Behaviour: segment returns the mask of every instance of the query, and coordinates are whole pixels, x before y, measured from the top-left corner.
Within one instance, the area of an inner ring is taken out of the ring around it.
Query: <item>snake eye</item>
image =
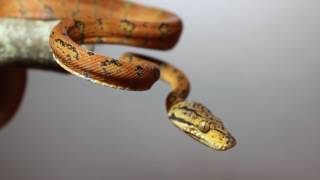
[[[206,121],[202,121],[199,123],[199,127],[198,127],[201,132],[206,133],[210,130],[210,124]]]

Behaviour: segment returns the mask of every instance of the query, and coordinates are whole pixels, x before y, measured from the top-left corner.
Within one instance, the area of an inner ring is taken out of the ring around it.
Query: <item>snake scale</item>
[[[179,39],[182,29],[182,21],[175,15],[167,11],[130,2],[118,0],[59,0],[55,1],[49,0],[31,0],[27,1],[19,0],[3,1],[0,1],[0,17],[21,18],[25,19],[46,21],[51,20],[61,20],[53,29],[49,37],[49,42],[54,58],[59,65],[69,72],[77,76],[105,86],[121,89],[138,91],[150,89],[153,84],[159,79],[168,83],[172,89],[166,99],[166,106],[169,120],[177,127],[194,139],[215,150],[222,151],[232,148],[236,144],[236,140],[224,127],[223,123],[215,116],[203,105],[199,103],[185,101],[190,91],[190,85],[188,79],[182,71],[170,64],[160,60],[142,55],[133,53],[126,53],[116,59],[112,57],[100,55],[80,46],[80,44],[121,44],[146,48],[166,50],[172,48]]]

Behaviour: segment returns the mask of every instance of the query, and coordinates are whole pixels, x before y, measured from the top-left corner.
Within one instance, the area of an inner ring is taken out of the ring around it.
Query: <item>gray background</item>
[[[189,99],[199,101],[207,105],[213,112],[224,120],[226,126],[238,140],[238,146],[227,152],[216,152],[192,140],[179,131],[167,120],[164,103],[169,87],[160,81],[148,92],[128,92],[102,87],[72,76],[34,70],[30,71],[27,91],[21,107],[11,123],[0,132],[0,180],[33,180],[37,179],[56,180],[75,179],[79,180],[112,179],[183,179],[187,180],[200,179],[245,179],[314,180],[319,179],[320,167],[320,126],[319,63],[320,0],[207,0],[197,1],[175,0],[138,0],[143,3],[164,8],[177,13],[184,21],[184,31],[180,42],[173,51],[163,52],[118,46],[101,46],[96,51],[116,57],[125,51],[135,51],[167,60],[179,67],[188,75],[192,84],[192,90]]]

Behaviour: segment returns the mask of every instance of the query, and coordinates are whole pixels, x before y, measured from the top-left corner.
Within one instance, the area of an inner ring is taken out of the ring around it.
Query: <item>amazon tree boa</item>
[[[125,1],[115,0],[31,0],[27,1],[19,0],[9,0],[0,2],[0,21],[16,23],[23,22],[34,24],[46,24],[48,27],[45,33],[30,34],[30,36],[46,38],[40,41],[43,45],[38,54],[25,55],[24,60],[16,60],[21,57],[15,54],[8,57],[10,50],[17,51],[16,45],[10,48],[4,48],[6,44],[0,44],[0,52],[6,56],[0,55],[1,75],[0,79],[1,95],[10,94],[17,99],[8,98],[0,104],[2,109],[11,101],[18,101],[23,91],[18,89],[16,84],[12,84],[12,78],[20,79],[20,85],[25,82],[25,74],[24,70],[11,69],[7,66],[21,65],[20,66],[42,67],[58,69],[57,63],[67,71],[77,76],[105,86],[122,89],[138,91],[149,89],[159,78],[169,84],[172,90],[167,97],[166,104],[169,119],[173,124],[191,137],[213,149],[221,151],[232,148],[237,142],[224,127],[223,123],[204,106],[199,103],[185,101],[190,91],[190,85],[188,79],[182,71],[170,64],[154,58],[132,53],[126,53],[117,59],[97,54],[90,50],[79,45],[82,44],[96,44],[100,43],[121,44],[140,47],[165,50],[173,47],[179,39],[182,29],[182,22],[177,16],[170,12]],[[48,60],[47,54],[53,54],[55,62]],[[28,37],[23,34],[24,41],[28,42]],[[6,42],[3,34],[0,41]],[[7,89],[17,89],[15,92]],[[39,44],[34,46],[40,48]],[[37,29],[31,26],[30,28]]]

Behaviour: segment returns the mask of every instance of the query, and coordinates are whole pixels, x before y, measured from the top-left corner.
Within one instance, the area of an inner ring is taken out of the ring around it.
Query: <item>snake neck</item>
[[[160,78],[165,82],[171,87],[171,91],[168,95],[166,99],[166,109],[168,113],[170,110],[174,105],[184,101],[187,97],[190,91],[190,84],[188,79],[184,73],[180,70],[172,65],[168,63],[161,63],[160,65],[159,63],[160,71]]]
[[[182,71],[171,64],[155,58],[135,53],[124,53],[120,58],[126,61],[130,61],[132,64],[136,64],[146,62],[150,63],[159,68],[160,72],[160,79],[166,83],[170,86],[171,90],[167,97],[166,98],[166,108],[168,113],[170,110],[174,105],[185,101],[190,91],[190,85],[189,81],[187,77]]]

